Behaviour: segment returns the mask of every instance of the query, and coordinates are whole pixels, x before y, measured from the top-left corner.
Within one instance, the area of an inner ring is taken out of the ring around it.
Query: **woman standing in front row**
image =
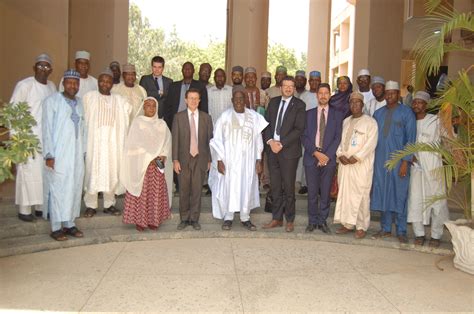
[[[171,217],[171,190],[172,176],[171,153],[171,134],[165,122],[157,117],[158,103],[154,97],[147,97],[143,102],[142,107],[133,121],[126,140],[120,175],[122,183],[126,189],[123,218],[123,222],[127,224],[135,224],[138,231],[142,231],[148,227],[155,231],[163,221]]]

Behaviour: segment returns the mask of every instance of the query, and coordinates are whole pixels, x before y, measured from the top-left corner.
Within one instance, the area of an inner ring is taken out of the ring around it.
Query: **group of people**
[[[337,90],[332,94],[330,84],[322,83],[320,71],[311,71],[308,80],[303,70],[290,77],[285,67],[279,65],[274,75],[275,85],[271,86],[271,73],[262,72],[258,88],[256,68],[236,66],[231,69],[232,85],[226,85],[226,72],[203,62],[199,68],[199,80],[194,79],[194,64],[186,61],[182,67],[182,80],[175,81],[163,75],[166,60],[158,55],[151,60],[152,74],[142,76],[138,84],[134,65],[112,62],[96,79],[89,74],[90,53],[78,50],[75,57],[75,68],[65,71],[57,92],[54,84],[48,80],[53,64],[48,54],[38,55],[33,68],[34,75],[16,84],[11,103],[27,102],[37,123],[32,130],[40,138],[42,151],[17,167],[16,196],[21,221],[34,221],[38,215],[51,219],[51,236],[58,241],[67,240],[68,236],[82,237],[83,233],[74,225],[75,218],[79,217],[82,197],[86,206],[84,217],[94,217],[98,208],[98,194],[102,192],[104,214],[122,215],[115,205],[115,195],[125,194],[123,222],[135,225],[137,230],[157,229],[162,222],[170,217],[173,183],[179,195],[180,231],[188,226],[200,231],[201,192],[206,181],[212,194],[212,211],[215,218],[223,220],[222,230],[231,230],[235,213],[239,211],[241,224],[250,231],[258,229],[250,220],[250,210],[260,207],[260,186],[270,191],[272,220],[262,227],[268,229],[284,226],[287,232],[294,231],[296,182],[300,188],[299,193],[308,194],[308,222],[306,232],[332,233],[328,223],[331,187],[337,177],[338,191],[334,222],[340,224],[336,234],[354,233],[355,238],[364,239],[370,226],[370,210],[380,212],[381,229],[372,238],[392,237],[392,223],[396,225],[396,235],[401,243],[407,243],[407,222],[412,222],[416,246],[425,243],[425,225],[431,224],[430,247],[439,246],[448,212],[446,200],[428,201],[445,192],[445,181],[435,169],[442,165],[441,157],[433,153],[419,153],[405,157],[391,172],[385,166],[392,154],[415,142],[432,143],[441,141],[440,123],[436,115],[426,113],[430,95],[422,90],[414,93],[411,108],[401,101],[399,84],[371,74],[366,68],[358,72],[356,92],[348,76],[337,78]],[[213,72],[215,86],[209,82]]]

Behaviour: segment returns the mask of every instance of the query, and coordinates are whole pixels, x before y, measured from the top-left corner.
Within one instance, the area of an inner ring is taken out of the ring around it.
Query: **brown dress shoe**
[[[365,237],[366,235],[366,231],[362,230],[357,230],[355,233],[354,237],[357,239],[361,239]]]
[[[261,228],[266,229],[270,229],[272,228],[279,227],[283,226],[283,221],[277,220],[272,220],[270,223],[266,224]]]
[[[349,229],[344,226],[341,226],[340,228],[336,230],[336,234],[346,234],[354,231],[353,229]]]
[[[294,230],[294,223],[292,222],[287,222],[285,230],[287,232],[293,232]]]

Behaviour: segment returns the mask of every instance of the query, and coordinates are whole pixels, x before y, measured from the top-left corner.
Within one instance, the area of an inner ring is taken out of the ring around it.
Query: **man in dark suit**
[[[164,108],[164,118],[171,131],[173,119],[175,114],[186,109],[185,95],[186,91],[192,88],[197,89],[200,95],[199,110],[208,113],[208,98],[206,85],[201,82],[193,79],[194,72],[195,72],[193,64],[190,62],[185,62],[182,67],[182,71],[183,79],[177,82],[173,82],[170,86]]]
[[[326,83],[319,84],[317,95],[318,99],[318,106],[306,112],[306,128],[302,136],[303,144],[305,150],[303,159],[308,189],[308,225],[305,232],[311,232],[316,229],[320,229],[325,233],[331,233],[326,221],[329,213],[330,201],[330,192],[332,180],[336,170],[336,152],[341,140],[343,116],[337,111],[328,105],[330,94],[330,85]],[[319,205],[318,202],[318,193],[319,195]]]
[[[211,159],[209,143],[212,137],[213,129],[212,119],[208,114],[198,109],[200,98],[199,90],[191,88],[185,92],[185,98],[187,109],[179,112],[174,115],[172,127],[172,154],[174,170],[178,176],[180,189],[179,194],[180,215],[181,221],[178,226],[178,230],[182,230],[188,225],[192,225],[195,230],[200,230],[199,218],[201,203],[201,193],[203,182],[210,165]]]
[[[303,101],[293,96],[295,89],[295,82],[293,77],[287,76],[282,80],[281,90],[282,96],[275,97],[270,100],[265,118],[269,122],[269,126],[264,130],[263,135],[267,153],[271,187],[273,201],[272,208],[272,221],[262,227],[266,229],[283,226],[283,216],[284,214],[287,222],[285,231],[290,232],[294,231],[295,205],[295,186],[296,172],[298,161],[302,154],[301,142],[300,138],[305,128],[305,110],[306,106]]]
[[[169,78],[162,75],[164,68],[165,64],[165,60],[160,56],[153,57],[151,62],[152,70],[152,74],[142,76],[140,80],[139,85],[143,87],[146,91],[148,96],[154,97],[158,101],[159,105],[158,110],[158,114],[159,118],[163,118],[164,114],[164,104],[167,97],[169,88],[173,80]]]

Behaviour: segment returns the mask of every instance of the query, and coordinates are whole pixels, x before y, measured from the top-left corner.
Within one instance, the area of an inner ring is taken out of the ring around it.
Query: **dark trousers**
[[[407,233],[407,213],[400,213],[389,211],[385,211],[381,212],[381,219],[380,221],[382,230],[385,232],[391,232],[392,230],[392,223],[394,219],[395,221],[397,236],[404,235],[408,234]]]
[[[272,209],[272,216],[274,220],[283,220],[283,216],[284,214],[287,222],[293,222],[295,218],[295,189],[296,171],[299,158],[287,159],[284,158],[281,153],[277,154],[269,151],[268,158],[268,166],[270,174],[271,191],[273,200]]]
[[[314,165],[310,166],[305,166],[305,170],[308,192],[308,219],[309,224],[321,224],[325,223],[329,215],[330,201],[330,192],[332,180],[336,169],[336,165],[331,164],[326,166],[320,167]],[[318,197],[319,199],[319,205],[318,202]]]
[[[194,157],[190,157],[189,163],[185,166],[181,165],[181,172],[178,176],[179,184],[179,199],[180,203],[179,205],[181,221],[198,222],[201,208],[201,196],[203,181],[206,172],[201,170],[198,163],[198,156]]]

